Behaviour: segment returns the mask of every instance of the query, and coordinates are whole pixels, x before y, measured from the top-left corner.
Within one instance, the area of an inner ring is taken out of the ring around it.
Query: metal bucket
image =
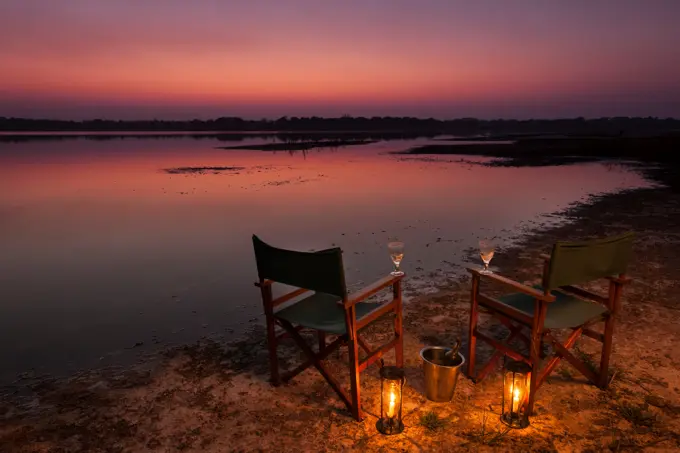
[[[450,348],[433,346],[423,348],[419,353],[423,361],[425,379],[426,397],[430,400],[436,402],[447,402],[451,400],[454,394],[459,372],[465,361],[464,357],[459,353],[454,357],[445,357],[446,353],[452,350]]]

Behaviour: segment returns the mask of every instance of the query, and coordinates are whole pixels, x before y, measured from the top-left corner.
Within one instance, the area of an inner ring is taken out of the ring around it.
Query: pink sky
[[[334,2],[303,0],[194,0],[115,0],[4,0],[0,5],[0,116],[83,118],[206,118],[218,116],[273,117],[284,115],[399,115],[457,117],[668,116],[680,116],[680,53],[675,48],[680,39],[680,0],[615,0],[552,2],[533,0],[419,0],[346,0]]]

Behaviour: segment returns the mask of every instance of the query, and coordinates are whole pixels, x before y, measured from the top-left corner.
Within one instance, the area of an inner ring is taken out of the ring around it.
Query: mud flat
[[[370,144],[376,142],[373,140],[325,140],[323,141],[310,141],[274,143],[265,143],[261,144],[223,147],[219,147],[219,149],[259,150],[262,151],[300,151],[309,150],[317,148],[336,148],[350,146],[354,146]]]

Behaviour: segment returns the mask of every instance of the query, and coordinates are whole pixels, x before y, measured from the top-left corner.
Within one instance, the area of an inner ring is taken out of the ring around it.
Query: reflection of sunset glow
[[[71,352],[91,348],[93,356],[148,338],[151,329],[175,339],[180,327],[187,326],[184,339],[190,342],[207,333],[202,324],[237,329],[243,320],[259,316],[262,304],[252,286],[255,269],[250,239],[253,232],[283,247],[305,250],[336,245],[342,248],[348,285],[375,280],[393,269],[386,248],[389,235],[398,235],[410,249],[403,268],[413,278],[426,278],[438,268],[456,274],[481,229],[493,229],[506,237],[516,234],[518,224],[542,212],[552,212],[587,194],[640,184],[638,175],[597,165],[532,168],[490,168],[459,161],[453,155],[431,160],[386,154],[415,145],[409,141],[384,142],[358,147],[296,154],[214,149],[224,144],[212,139],[195,140],[179,137],[170,139],[75,140],[4,143],[0,149],[0,341],[0,363],[16,363],[19,355],[27,369],[50,358],[58,367],[72,359]],[[162,169],[204,166],[243,167],[236,173],[198,175],[167,174]],[[23,353],[14,347],[19,337],[24,347]],[[246,139],[243,144],[261,143],[262,139]],[[396,414],[400,406],[398,393],[393,408]],[[443,268],[447,262],[459,267]]]
[[[215,145],[177,139],[166,141],[129,139],[118,144],[81,141],[48,142],[52,152],[36,158],[32,150],[43,150],[43,143],[30,143],[15,146],[27,150],[1,159],[0,188],[5,195],[4,201],[16,204],[56,200],[127,203],[132,202],[165,204],[214,202],[238,204],[283,203],[290,210],[308,211],[309,206],[349,205],[355,209],[372,208],[382,199],[392,199],[397,193],[400,202],[437,210],[448,203],[489,203],[486,197],[503,193],[515,199],[542,201],[547,196],[557,203],[571,198],[577,186],[589,191],[598,191],[620,183],[621,173],[603,172],[601,168],[570,166],[540,171],[530,168],[502,169],[420,159],[383,157],[370,150],[310,151],[306,159],[300,154],[210,149]],[[163,169],[186,166],[209,166],[234,165],[246,168],[240,171],[201,175],[164,173]],[[625,177],[632,185],[640,181],[632,174]],[[297,205],[289,202],[297,197],[306,201]],[[448,200],[430,196],[436,194],[448,194]],[[389,183],[395,176],[401,182],[397,185]],[[394,142],[394,149],[401,149],[400,142]],[[247,143],[260,143],[257,138]],[[497,208],[505,209],[502,202]]]

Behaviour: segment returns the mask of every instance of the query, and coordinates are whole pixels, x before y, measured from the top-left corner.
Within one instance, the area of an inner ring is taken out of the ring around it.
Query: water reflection
[[[250,239],[252,233],[277,246],[306,250],[342,246],[348,282],[356,287],[391,271],[386,252],[387,237],[397,236],[408,245],[408,259],[404,261],[407,296],[430,290],[433,282],[457,276],[479,236],[498,235],[506,243],[541,214],[554,211],[593,194],[644,184],[640,177],[622,168],[597,164],[536,168],[499,168],[477,165],[485,159],[451,156],[408,158],[388,153],[430,142],[428,138],[400,141],[386,141],[335,150],[276,152],[219,149],[220,139],[158,139],[31,141],[0,145],[0,362],[5,365],[0,381],[10,380],[16,371],[34,368],[55,372],[75,367],[119,363],[135,353],[174,343],[188,342],[209,334],[236,334],[261,321],[260,300],[252,285],[256,274]],[[184,167],[228,167],[236,170],[172,173],[163,170]],[[243,144],[265,143],[261,138],[244,138]]]

